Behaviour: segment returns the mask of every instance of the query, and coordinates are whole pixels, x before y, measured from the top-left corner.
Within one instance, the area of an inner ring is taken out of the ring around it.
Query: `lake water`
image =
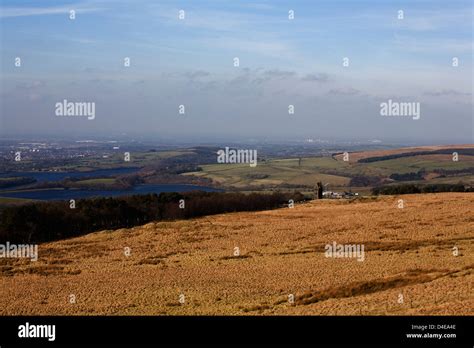
[[[0,197],[20,198],[40,200],[65,200],[96,197],[111,197],[154,193],[158,194],[162,192],[184,192],[195,191],[218,192],[222,190],[202,186],[178,184],[144,184],[135,186],[133,189],[127,190],[93,190],[71,189],[66,190],[62,189],[50,189],[34,191],[22,191],[5,193],[0,191]]]
[[[98,197],[111,197],[154,193],[158,194],[162,192],[184,192],[195,191],[218,192],[223,190],[215,189],[210,187],[181,184],[143,184],[136,186],[129,190],[96,190],[74,189],[47,189],[31,191],[4,192],[15,188],[0,190],[0,197],[19,198],[39,200],[65,200]],[[33,172],[0,174],[0,177],[33,177],[39,182],[50,182],[63,180],[68,177],[73,178],[104,177],[125,174],[129,174],[138,171],[138,168],[118,168],[116,169],[108,169],[85,172]]]

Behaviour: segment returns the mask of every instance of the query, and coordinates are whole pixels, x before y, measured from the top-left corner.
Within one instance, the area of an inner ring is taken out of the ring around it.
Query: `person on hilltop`
[[[322,199],[323,197],[323,186],[322,182],[317,182],[317,199]]]

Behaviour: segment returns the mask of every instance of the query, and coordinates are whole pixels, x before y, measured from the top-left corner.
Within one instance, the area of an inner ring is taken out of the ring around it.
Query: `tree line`
[[[394,154],[374,157],[363,158],[356,161],[359,163],[369,163],[394,159],[408,157],[419,156],[423,155],[444,154],[448,154],[452,155],[453,152],[455,152],[459,155],[474,156],[474,149],[468,148],[461,148],[457,149],[453,148],[451,149],[443,149],[428,151],[417,151],[401,153]]]
[[[462,184],[434,184],[424,185],[406,184],[401,185],[391,185],[376,187],[372,189],[372,194],[377,195],[388,195],[409,194],[426,193],[449,192],[473,192],[473,188],[466,187]]]
[[[82,199],[75,202],[75,207],[71,209],[71,203],[66,201],[33,203],[24,205],[7,207],[0,211],[0,244],[8,241],[12,243],[40,243],[74,237],[101,230],[108,229],[128,228],[153,221],[185,219],[214,214],[242,211],[253,211],[277,208],[288,204],[289,200],[296,202],[303,201],[304,197],[300,192],[290,193],[276,192],[272,194],[251,193],[251,194],[194,191],[187,193],[166,193],[129,196],[125,197]]]

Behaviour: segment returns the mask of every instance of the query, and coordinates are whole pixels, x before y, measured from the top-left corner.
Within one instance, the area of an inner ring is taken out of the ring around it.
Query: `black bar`
[[[284,317],[278,316],[268,317],[186,317],[178,316],[136,317],[112,316],[106,317],[98,316],[92,317],[27,316],[23,317],[0,317],[0,348],[31,345],[36,347],[75,344],[90,346],[94,344],[101,345],[112,344],[116,346],[122,344],[136,346],[149,344],[168,345],[191,345],[208,344],[228,345],[232,344],[243,345],[254,344],[261,345],[270,344],[323,346],[371,345],[397,345],[434,346],[439,345],[472,347],[474,340],[474,321],[472,316],[459,317],[447,316],[389,316],[367,316],[363,317],[351,316],[323,317],[319,316],[305,317]],[[19,338],[19,326],[28,323],[38,325],[55,325],[55,340],[51,342],[46,338]],[[407,334],[453,334],[457,337],[428,338],[407,338]]]

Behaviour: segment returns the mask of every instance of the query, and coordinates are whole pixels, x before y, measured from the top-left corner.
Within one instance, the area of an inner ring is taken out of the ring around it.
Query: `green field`
[[[156,164],[161,160],[186,155],[193,154],[193,152],[187,149],[179,150],[148,152],[128,150],[124,148],[113,153],[106,157],[100,156],[90,156],[74,160],[73,162],[59,165],[53,165],[48,167],[48,170],[53,171],[89,171],[103,169],[130,167],[143,167]],[[130,152],[130,161],[124,161],[124,152]],[[25,160],[22,164],[32,166],[33,162]]]
[[[112,178],[98,178],[96,179],[89,179],[77,181],[76,184],[85,185],[95,185],[99,184],[104,185],[110,185],[115,183],[116,181],[116,179]]]
[[[452,155],[419,155],[366,163],[345,162],[331,157],[320,157],[302,158],[300,163],[299,158],[281,159],[273,159],[260,162],[256,167],[251,167],[247,164],[221,164],[203,165],[201,172],[187,173],[183,175],[193,175],[210,179],[225,187],[232,187],[242,189],[257,189],[273,187],[300,187],[301,189],[314,187],[319,180],[331,190],[340,190],[349,188],[351,177],[358,176],[377,178],[387,183],[393,182],[389,177],[394,174],[416,173],[420,171],[431,173],[431,177],[427,177],[425,180],[407,181],[403,183],[432,184],[437,183],[463,183],[469,185],[474,184],[474,175],[468,174],[451,175],[446,177],[441,177],[432,171],[437,169],[450,170],[465,170],[474,168],[474,156],[464,156],[457,162],[452,161]],[[398,181],[394,183],[402,183]]]
[[[204,171],[200,172],[185,173],[188,175],[194,175],[208,178],[225,186],[231,186],[239,188],[252,187],[258,187],[264,185],[270,185],[274,186],[283,185],[288,185],[313,186],[319,181],[341,187],[347,186],[350,179],[342,174],[348,165],[345,162],[341,163],[331,158],[322,157],[318,158],[303,158],[299,167],[298,163],[298,159],[285,159],[269,160],[260,163],[255,167],[251,167],[246,164],[221,164],[205,165],[201,166]],[[341,172],[341,175],[326,174],[324,171],[330,171],[337,170]]]

